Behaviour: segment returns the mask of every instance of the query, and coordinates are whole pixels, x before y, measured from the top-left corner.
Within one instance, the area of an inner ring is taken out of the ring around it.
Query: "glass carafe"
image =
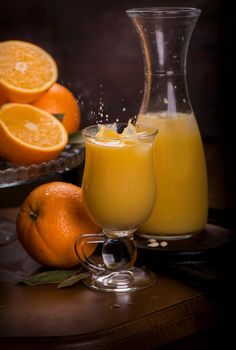
[[[177,239],[189,237],[203,229],[207,221],[208,205],[207,175],[204,151],[200,132],[192,108],[187,88],[186,73],[186,62],[190,38],[201,11],[194,8],[167,8],[144,8],[127,10],[127,14],[132,20],[140,38],[143,51],[145,74],[145,86],[143,99],[137,120],[137,123],[149,126],[155,126],[158,130],[158,138],[154,151],[154,157],[156,176],[157,196],[154,208],[149,218],[139,229],[139,234],[145,237],[155,236],[167,239]]]

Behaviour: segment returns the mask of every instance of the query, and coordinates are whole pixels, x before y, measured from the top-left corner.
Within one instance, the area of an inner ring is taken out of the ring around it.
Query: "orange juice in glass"
[[[154,151],[154,160],[156,176],[157,194],[155,205],[150,216],[147,220],[140,228],[143,234],[166,236],[170,238],[173,236],[181,237],[190,235],[201,231],[204,227],[207,220],[208,206],[208,197],[207,174],[204,152],[200,134],[194,115],[184,113],[170,114],[164,113],[149,113],[138,116],[138,123],[158,128],[158,137],[156,140]]]
[[[83,282],[88,286],[96,290],[122,292],[138,290],[151,286],[157,279],[152,272],[134,266],[137,253],[133,237],[138,225],[142,224],[150,214],[155,201],[155,179],[153,161],[153,145],[157,130],[152,127],[143,127],[130,124],[117,123],[106,125],[96,125],[83,129],[83,135],[85,140],[86,150],[85,166],[82,183],[83,199],[87,210],[92,219],[104,230],[101,234],[82,235],[76,244],[75,249],[83,265],[94,273]],[[84,244],[102,243],[101,259],[98,265],[92,257],[87,257],[85,253]]]
[[[83,195],[85,203],[92,218],[97,224],[105,229],[122,228],[126,229],[133,228],[142,223],[146,220],[154,203],[155,197],[155,182],[153,174],[153,162],[152,143],[145,140],[133,138],[114,138],[113,132],[108,136],[97,136],[96,139],[86,139],[86,161],[83,179]]]

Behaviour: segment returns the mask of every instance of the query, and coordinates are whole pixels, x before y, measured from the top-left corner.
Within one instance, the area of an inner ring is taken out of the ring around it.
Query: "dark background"
[[[235,62],[234,48],[235,44],[235,14],[232,0],[198,0],[194,1],[180,0],[122,0],[118,1],[102,0],[0,0],[0,41],[16,39],[28,41],[43,47],[55,58],[59,68],[59,82],[69,87],[78,98],[82,114],[82,127],[95,122],[95,117],[99,111],[101,98],[104,105],[104,113],[109,115],[111,121],[117,119],[126,120],[138,113],[142,97],[144,79],[142,54],[138,37],[132,23],[125,13],[126,9],[134,7],[157,6],[186,6],[202,8],[202,12],[191,39],[188,58],[188,86],[192,104],[198,122],[205,146],[209,181],[209,207],[228,209],[230,213],[230,225],[235,226],[235,150],[235,140],[233,107],[234,103],[234,73],[233,69]],[[12,192],[0,193],[0,200],[5,207],[8,198],[16,196],[19,202],[29,191],[24,189],[22,195],[13,188]],[[231,310],[232,293],[227,293],[225,302]],[[225,316],[225,327],[219,331],[224,335],[229,324],[228,315]],[[226,291],[231,291],[231,285],[229,281],[230,288],[225,287]],[[232,269],[228,268],[228,277]]]
[[[104,103],[104,114],[108,114],[111,122],[116,119],[126,120],[138,113],[141,101],[144,81],[142,54],[138,37],[131,21],[125,13],[126,9],[134,7],[157,6],[186,6],[202,8],[202,13],[194,31],[190,43],[187,68],[188,74],[188,86],[192,104],[202,135],[205,146],[213,143],[218,145],[213,156],[207,158],[209,169],[213,162],[216,169],[219,164],[221,168],[220,176],[216,171],[215,177],[221,176],[220,181],[224,184],[223,189],[216,194],[214,187],[214,176],[210,173],[210,201],[215,201],[214,206],[225,207],[231,206],[234,199],[232,188],[234,182],[233,167],[235,160],[233,149],[234,140],[233,121],[231,83],[233,79],[233,51],[234,41],[233,9],[229,7],[230,1],[216,0],[181,1],[161,0],[157,1],[137,0],[122,0],[118,1],[100,0],[0,0],[0,41],[12,39],[18,39],[32,42],[41,46],[55,58],[59,68],[59,82],[69,87],[78,98],[82,114],[82,127],[95,122],[95,117],[99,111],[100,101]]]
[[[99,107],[99,100],[101,96],[106,110],[112,119],[117,117],[127,119],[138,112],[143,90],[143,66],[142,55],[138,37],[130,20],[125,14],[125,10],[132,7],[155,6],[194,6],[202,9],[202,13],[193,34],[190,44],[188,60],[188,83],[192,104],[202,132],[203,137],[218,137],[222,132],[222,127],[229,118],[226,114],[228,100],[227,95],[227,86],[229,82],[228,67],[232,34],[230,26],[233,16],[227,7],[227,1],[219,0],[181,1],[171,1],[123,0],[119,1],[99,0],[9,0],[0,2],[0,40],[18,39],[33,42],[45,48],[55,59],[59,67],[59,80],[73,91],[81,101],[83,125],[93,122],[91,111],[97,112]]]

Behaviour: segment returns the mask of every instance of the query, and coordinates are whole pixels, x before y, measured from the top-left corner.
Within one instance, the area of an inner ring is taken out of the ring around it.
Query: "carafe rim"
[[[186,17],[197,17],[201,14],[201,9],[193,7],[142,7],[140,8],[133,8],[126,10],[126,14],[131,17],[135,17],[139,16],[144,17],[154,17],[165,18]]]

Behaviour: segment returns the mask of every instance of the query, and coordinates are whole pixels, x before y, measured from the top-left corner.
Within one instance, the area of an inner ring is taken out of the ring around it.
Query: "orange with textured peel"
[[[17,231],[19,240],[29,255],[38,262],[43,265],[61,268],[67,268],[77,265],[79,261],[74,249],[75,242],[80,235],[84,233],[89,233],[100,232],[100,228],[90,219],[84,207],[81,188],[71,184],[62,182],[51,182],[38,187],[31,192],[22,205],[17,218]],[[86,245],[85,253],[89,256],[96,248],[95,244]]]
[[[0,94],[2,94],[11,102],[28,103],[38,99],[42,94],[54,84],[58,77],[58,71],[57,66],[53,58],[44,50],[38,46],[27,42],[14,40],[0,42]]]
[[[42,162],[46,162],[51,160],[57,158],[67,143],[68,139],[68,135],[62,124],[54,117],[50,114],[36,107],[26,104],[20,104],[10,103],[4,105],[0,110],[0,156],[15,164],[21,165],[38,164]]]
[[[68,133],[72,133],[78,130],[80,126],[80,109],[77,101],[75,97],[69,89],[61,84],[56,83],[44,94],[43,94],[41,98],[33,103],[33,105],[46,111],[52,114],[61,116],[62,123],[67,131]]]

